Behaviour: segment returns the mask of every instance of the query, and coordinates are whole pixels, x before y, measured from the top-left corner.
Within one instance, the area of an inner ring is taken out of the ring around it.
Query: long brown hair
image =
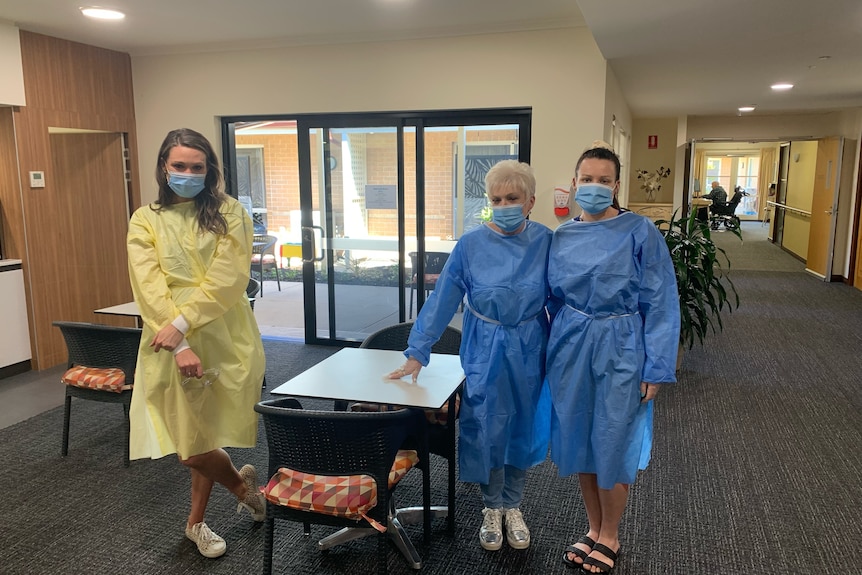
[[[177,145],[198,150],[204,154],[206,159],[206,172],[204,188],[194,199],[199,228],[222,236],[228,232],[227,221],[219,210],[226,198],[222,188],[222,177],[219,162],[212,145],[202,134],[187,128],[181,128],[169,132],[160,147],[155,174],[159,189],[157,204],[153,209],[159,211],[179,202],[178,197],[169,187],[167,173],[167,160],[171,150]]]

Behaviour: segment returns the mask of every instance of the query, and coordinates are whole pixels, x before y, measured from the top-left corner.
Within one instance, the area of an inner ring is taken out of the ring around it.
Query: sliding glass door
[[[425,275],[426,252],[448,254],[461,234],[480,223],[484,199],[484,175],[495,162],[509,157],[529,162],[530,109],[509,110],[309,115],[270,119],[263,118],[225,119],[226,166],[236,155],[229,144],[253,147],[264,169],[265,198],[252,201],[257,212],[265,205],[267,226],[280,240],[279,254],[301,255],[303,315],[302,332],[306,343],[356,345],[377,329],[415,317],[429,293],[413,279]],[[298,257],[280,257],[281,278],[292,279],[297,273]],[[296,157],[280,156],[277,150],[292,150]],[[257,317],[264,335],[266,318]],[[274,292],[267,283],[266,298]]]

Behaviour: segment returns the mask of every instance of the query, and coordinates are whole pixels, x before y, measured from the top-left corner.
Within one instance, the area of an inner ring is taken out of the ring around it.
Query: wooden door
[[[818,140],[814,185],[812,197],[808,249],[806,263],[806,270],[828,281],[831,277],[839,178],[843,139],[836,137]]]
[[[122,133],[54,133],[49,136],[52,162],[51,187],[28,191],[32,195],[41,195],[41,200],[33,208],[33,218],[44,223],[42,229],[28,229],[29,262],[35,278],[32,290],[52,297],[34,297],[36,317],[45,323],[52,340],[59,338],[59,345],[43,351],[42,366],[50,366],[65,360],[65,350],[58,330],[48,327],[53,320],[85,321],[123,325],[134,325],[134,321],[93,314],[95,309],[131,301],[132,297],[128,273],[126,243],[129,215]]]

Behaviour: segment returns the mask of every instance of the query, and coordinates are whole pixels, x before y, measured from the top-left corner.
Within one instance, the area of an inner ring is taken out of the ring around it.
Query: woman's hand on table
[[[417,383],[418,375],[422,368],[422,364],[411,356],[401,367],[388,374],[388,379],[400,379],[411,374],[413,383]]]
[[[154,337],[150,345],[156,353],[162,349],[173,351],[183,341],[184,335],[177,328],[170,324],[168,324],[160,330]]]

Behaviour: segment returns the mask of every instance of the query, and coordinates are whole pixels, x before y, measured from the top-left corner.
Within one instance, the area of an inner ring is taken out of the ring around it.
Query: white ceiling
[[[603,54],[609,61],[620,83],[635,117],[736,114],[739,106],[756,105],[756,115],[838,109],[862,106],[862,1],[851,0],[578,0],[581,11]],[[774,93],[769,86],[777,81],[796,84],[788,93]]]
[[[582,26],[587,24],[615,73],[635,117],[670,117],[682,115],[736,115],[739,105],[757,105],[756,114],[796,113],[862,107],[862,2],[858,0],[502,0],[143,0],[99,0],[99,6],[120,9],[127,13],[125,21],[97,23],[81,16],[77,7],[85,3],[66,0],[2,0],[0,17],[22,29],[139,55],[218,50],[296,44],[340,43]],[[797,85],[788,93],[773,93],[768,86],[780,80]]]

